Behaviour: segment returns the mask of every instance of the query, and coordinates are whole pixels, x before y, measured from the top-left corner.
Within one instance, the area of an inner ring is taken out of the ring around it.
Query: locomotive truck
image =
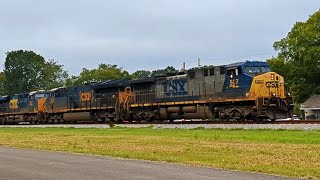
[[[260,121],[266,119],[274,120],[292,117],[293,105],[292,98],[285,88],[284,78],[275,72],[270,71],[270,67],[266,62],[246,61],[226,65],[197,67],[174,74],[168,74],[164,76],[143,78],[134,80],[126,79],[107,80],[74,87],[59,87],[46,91],[42,90],[29,93],[17,94],[13,96],[4,96],[0,98],[0,123],[5,124],[15,124],[23,122],[36,123],[67,123],[81,121],[115,122],[128,121],[154,121],[182,119],[211,119],[216,118],[224,120],[234,119],[239,121],[248,120]]]

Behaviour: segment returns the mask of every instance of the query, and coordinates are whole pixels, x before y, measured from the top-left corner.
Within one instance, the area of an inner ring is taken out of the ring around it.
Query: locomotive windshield
[[[258,74],[263,73],[270,72],[270,68],[267,66],[245,66],[244,68],[244,72],[247,74]]]

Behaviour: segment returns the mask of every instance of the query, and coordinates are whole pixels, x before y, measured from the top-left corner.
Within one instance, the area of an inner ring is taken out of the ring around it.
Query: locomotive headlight
[[[274,74],[271,74],[271,80],[274,80]]]

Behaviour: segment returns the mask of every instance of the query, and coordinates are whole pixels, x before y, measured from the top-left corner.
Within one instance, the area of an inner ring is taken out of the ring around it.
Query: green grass
[[[199,129],[188,130],[178,129],[157,129],[147,128],[131,129],[127,128],[95,129],[53,128],[0,128],[0,145],[7,146],[58,151],[63,151],[128,158],[170,162],[213,167],[220,168],[237,170],[259,172],[299,177],[307,177],[320,178],[320,131],[252,130],[233,130]]]

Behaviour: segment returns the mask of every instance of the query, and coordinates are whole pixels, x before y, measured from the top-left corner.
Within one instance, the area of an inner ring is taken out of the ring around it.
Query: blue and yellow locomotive
[[[219,66],[207,66],[194,68],[187,71],[182,71],[177,74],[158,77],[153,77],[134,80],[125,79],[111,80],[93,83],[81,86],[68,88],[64,87],[56,88],[49,91],[39,91],[26,94],[20,94],[12,97],[6,96],[0,98],[0,122],[5,123],[17,123],[21,122],[40,123],[54,123],[84,121],[98,121],[103,122],[114,121],[116,122],[125,120],[134,121],[170,120],[179,119],[208,119],[217,118],[221,119],[252,120],[275,119],[291,117],[293,108],[292,99],[285,90],[285,86],[283,77],[276,73],[270,71],[269,65],[265,62],[249,61]]]

